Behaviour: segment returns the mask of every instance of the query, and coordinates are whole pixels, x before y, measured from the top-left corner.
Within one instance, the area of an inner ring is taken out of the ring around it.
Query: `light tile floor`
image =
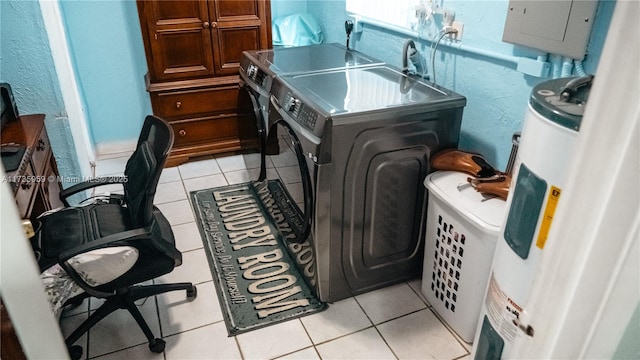
[[[164,170],[157,191],[155,202],[172,224],[178,248],[183,252],[183,264],[167,275],[155,280],[156,283],[189,281],[197,285],[198,295],[194,301],[187,301],[184,292],[173,292],[146,299],[138,304],[155,335],[163,338],[167,343],[163,354],[150,353],[144,336],[130,315],[124,309],[113,313],[91,329],[78,343],[84,348],[84,357],[92,359],[358,359],[469,359],[470,347],[439,319],[422,295],[420,278],[333,303],[323,312],[267,327],[233,337],[228,337],[212,277],[188,197],[190,191],[249,181],[257,178],[259,171],[259,155],[253,154],[202,159]],[[67,335],[94,310],[99,306],[101,302],[87,299],[81,306],[66,309],[61,319],[63,334]],[[98,162],[96,175],[122,174],[127,158],[114,158]],[[278,176],[285,182],[290,173],[289,162],[268,159],[270,179]],[[103,190],[117,192],[118,187]]]

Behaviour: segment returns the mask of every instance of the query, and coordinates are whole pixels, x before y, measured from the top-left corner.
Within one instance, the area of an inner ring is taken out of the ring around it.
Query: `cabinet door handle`
[[[176,101],[175,105],[176,109],[180,109],[182,106],[182,102],[180,101]]]
[[[182,137],[186,136],[187,132],[183,129],[180,129],[178,133],[180,137]]]
[[[212,22],[211,24],[212,28],[216,28],[217,27],[217,23],[216,22]]]
[[[209,28],[210,24],[210,23],[206,21],[204,22],[203,23],[203,27],[205,28]]]
[[[37,151],[41,151],[45,149],[45,143],[43,139],[39,139],[37,147],[36,146]]]

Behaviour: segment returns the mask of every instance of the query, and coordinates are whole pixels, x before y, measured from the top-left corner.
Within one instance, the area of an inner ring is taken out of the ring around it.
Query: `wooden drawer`
[[[47,180],[42,185],[45,196],[49,199],[47,206],[51,209],[55,209],[64,205],[60,199],[60,193],[62,189],[60,181],[58,181],[59,176],[57,175],[59,174],[53,153],[51,151],[51,155],[46,164],[43,174]]]
[[[48,159],[48,155],[50,151],[50,145],[48,137],[46,132],[46,128],[43,127],[32,154],[32,163],[35,173],[40,174],[44,173],[44,167]]]
[[[197,144],[206,142],[210,143],[219,140],[231,138],[237,138],[239,134],[238,119],[234,114],[230,116],[220,116],[212,118],[204,118],[191,120],[177,121],[170,122],[174,130],[175,138],[174,147]]]
[[[1,134],[3,143],[12,142],[24,144],[27,148],[18,169],[7,174],[3,181],[9,181],[15,198],[20,216],[25,219],[35,220],[42,212],[62,205],[59,199],[60,185],[58,181],[58,175],[57,166],[50,145],[44,125],[45,115],[41,114],[21,115],[18,120],[10,122],[3,127]]]
[[[18,176],[14,179],[16,187],[15,199],[18,207],[19,213],[22,218],[27,218],[30,212],[31,204],[33,198],[33,194],[39,184],[43,179],[40,177],[36,178],[31,163],[27,163],[23,172],[21,172],[23,175]]]
[[[195,89],[191,90],[152,93],[152,100],[155,114],[168,120],[193,117],[200,115],[232,113],[236,113],[238,105],[238,96],[239,88],[236,86],[228,86],[224,87]]]

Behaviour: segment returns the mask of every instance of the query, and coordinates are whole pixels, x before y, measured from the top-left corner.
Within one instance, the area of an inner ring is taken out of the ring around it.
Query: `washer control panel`
[[[252,80],[254,82],[259,86],[263,88],[265,87],[265,85],[266,73],[259,68],[259,67],[252,63],[248,65],[246,73],[248,78]]]
[[[303,103],[297,98],[290,93],[288,93],[283,104],[283,107],[290,115],[295,121],[313,132],[315,128],[318,117],[318,114],[314,110],[307,106]]]

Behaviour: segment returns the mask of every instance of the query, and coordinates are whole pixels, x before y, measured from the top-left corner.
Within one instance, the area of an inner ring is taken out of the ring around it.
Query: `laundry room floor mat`
[[[320,302],[298,269],[285,243],[285,231],[291,231],[293,235],[303,220],[299,210],[288,202],[286,190],[278,179],[261,182],[252,182],[194,191],[190,195],[226,324],[229,336],[241,333],[324,310],[328,305]]]

